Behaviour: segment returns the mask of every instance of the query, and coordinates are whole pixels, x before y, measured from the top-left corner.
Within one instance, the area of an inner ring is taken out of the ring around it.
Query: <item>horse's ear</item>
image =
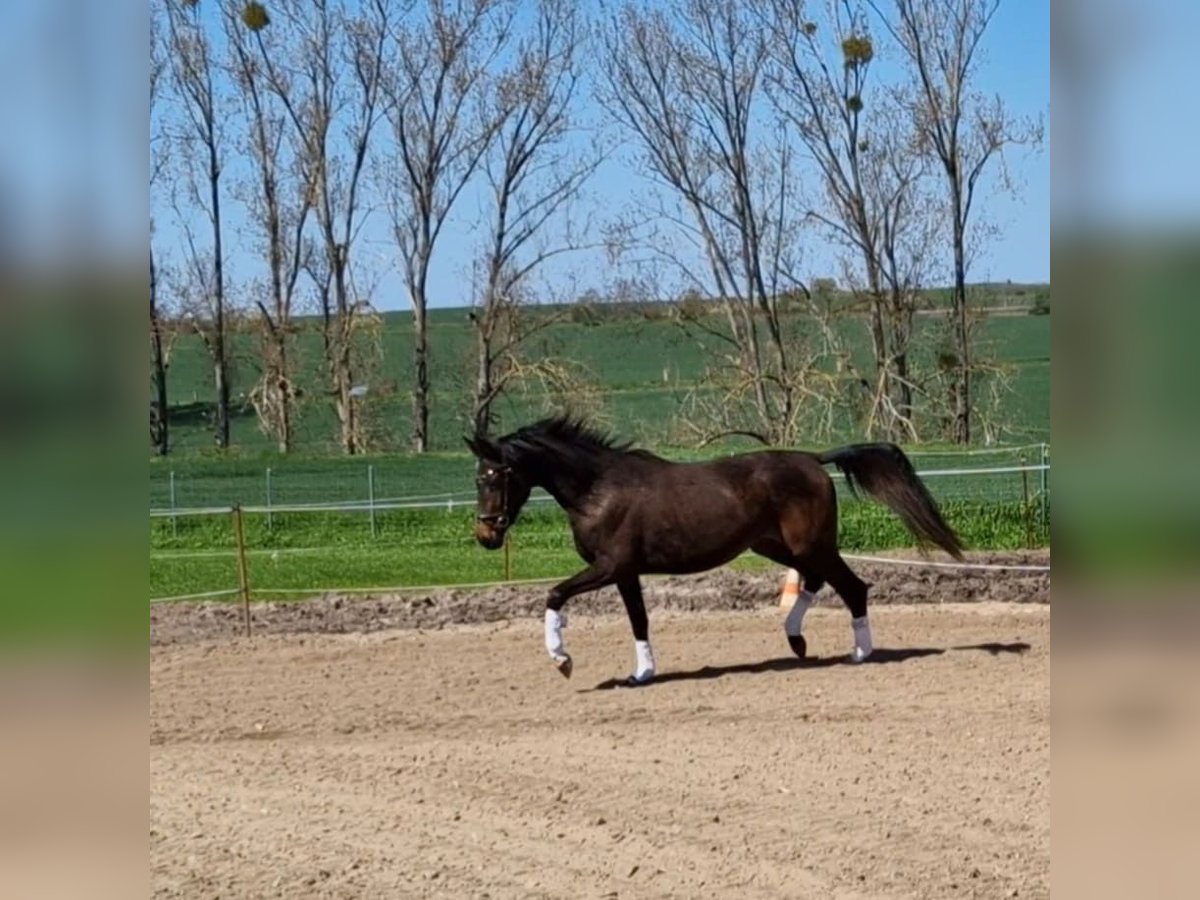
[[[477,458],[498,461],[501,459],[501,450],[498,444],[488,438],[481,436],[477,436],[472,438],[464,437],[464,441]]]

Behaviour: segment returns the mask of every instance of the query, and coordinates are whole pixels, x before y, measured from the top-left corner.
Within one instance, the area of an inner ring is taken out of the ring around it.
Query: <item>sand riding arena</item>
[[[661,676],[646,689],[615,688],[632,666],[632,643],[619,599],[611,590],[572,601],[567,641],[576,663],[572,679],[564,680],[544,656],[540,616],[544,588],[529,587],[255,605],[252,638],[241,637],[238,607],[224,604],[160,604],[151,609],[151,869],[156,897],[1041,897],[1049,895],[1050,638],[1049,575],[1030,571],[956,571],[851,563],[872,586],[876,657],[861,667],[842,662],[851,640],[848,615],[830,596],[806,619],[810,661],[790,658],[778,605],[780,576],[719,571],[706,576],[648,582],[646,593]],[[995,554],[972,561],[1049,565],[1048,554]]]

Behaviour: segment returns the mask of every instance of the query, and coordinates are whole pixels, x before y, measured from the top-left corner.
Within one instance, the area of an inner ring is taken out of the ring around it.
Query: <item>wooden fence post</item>
[[[250,589],[245,549],[243,514],[240,505],[235,505],[232,509],[234,523],[239,573],[239,584],[242,601],[245,632],[246,638],[251,636],[251,625],[249,605],[250,599]]]
[[[1022,469],[1021,473],[1023,485],[1024,509],[1024,520],[1026,535],[1026,549],[1033,549],[1034,542],[1033,535],[1033,528],[1032,513],[1030,502],[1029,482],[1027,465],[1022,457],[1021,463]]]

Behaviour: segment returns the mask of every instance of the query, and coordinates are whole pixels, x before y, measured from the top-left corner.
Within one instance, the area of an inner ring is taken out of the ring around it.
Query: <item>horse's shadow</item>
[[[719,666],[706,666],[691,670],[665,672],[657,675],[649,686],[671,682],[707,680],[734,675],[743,675],[852,665],[845,654],[836,656],[799,658],[791,656],[750,663],[742,663]],[[955,646],[948,648],[878,648],[860,665],[870,665],[900,663],[912,659],[941,655],[949,651],[958,652],[972,651],[988,653],[994,657],[1003,654],[1020,655],[1032,648],[1027,642],[1002,643],[986,642],[977,644]],[[583,692],[615,689],[629,686],[627,679],[608,679]]]

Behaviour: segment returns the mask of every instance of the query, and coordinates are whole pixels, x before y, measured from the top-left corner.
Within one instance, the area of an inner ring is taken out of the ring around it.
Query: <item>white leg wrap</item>
[[[852,652],[852,662],[862,662],[873,652],[873,645],[868,616],[851,619],[854,638],[854,648]]]
[[[785,619],[785,631],[788,636],[800,636],[802,632],[802,627],[804,616],[812,604],[814,596],[811,592],[804,590],[800,592]]]
[[[545,614],[545,646],[552,659],[557,663],[567,658],[562,635],[562,630],[567,624],[566,614],[552,609],[546,609]]]
[[[656,669],[654,657],[650,641],[635,641],[636,668],[633,680],[640,682],[648,681],[654,677]]]

